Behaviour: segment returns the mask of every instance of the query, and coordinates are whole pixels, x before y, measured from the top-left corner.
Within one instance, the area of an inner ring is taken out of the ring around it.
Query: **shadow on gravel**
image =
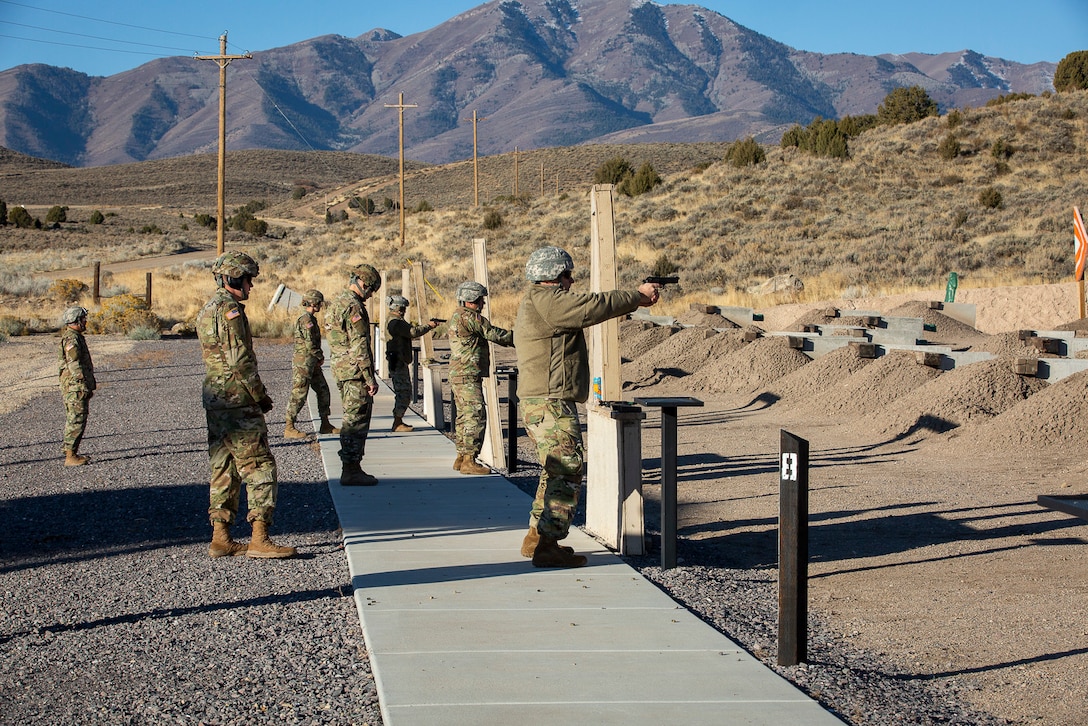
[[[0,501],[0,519],[4,524],[0,537],[0,574],[55,564],[97,560],[104,557],[207,542],[211,531],[207,516],[209,490],[206,482],[167,486],[151,486],[111,489],[84,488],[80,491]],[[330,523],[317,521],[307,512],[308,508],[328,505],[327,481],[280,482],[274,535],[294,535],[328,531]],[[246,511],[244,492],[234,533],[241,538],[249,537],[249,525],[243,521]]]
[[[295,604],[329,599],[338,600],[351,593],[350,585],[346,583],[335,588],[301,591],[186,607],[164,608],[71,624],[56,623],[39,627],[32,631],[16,632],[0,637],[0,643],[32,634],[75,632],[119,625],[141,623],[148,620],[163,619],[167,620],[194,614],[204,614],[253,607]]]

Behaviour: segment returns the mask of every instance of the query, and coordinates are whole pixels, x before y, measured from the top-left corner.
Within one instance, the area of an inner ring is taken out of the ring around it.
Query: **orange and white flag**
[[[1085,225],[1078,208],[1075,205],[1074,209],[1075,263],[1075,281],[1084,281],[1086,262],[1088,259],[1088,233],[1086,233]]]

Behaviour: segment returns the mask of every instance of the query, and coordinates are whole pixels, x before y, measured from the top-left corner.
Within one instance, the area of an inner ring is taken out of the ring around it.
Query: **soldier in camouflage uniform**
[[[558,543],[567,536],[577,503],[584,467],[584,447],[576,404],[587,401],[590,387],[588,355],[583,329],[658,302],[658,287],[646,282],[636,290],[595,293],[571,293],[573,261],[567,252],[557,247],[544,247],[533,252],[526,265],[526,276],[531,284],[520,304],[513,330],[519,365],[519,389],[524,427],[536,446],[542,470],[521,554],[531,557],[536,567],[580,567],[587,559]]]
[[[380,287],[381,282],[378,272],[371,265],[361,264],[348,269],[349,286],[334,299],[326,313],[326,324],[332,361],[331,366],[342,399],[343,411],[340,435],[341,449],[339,453],[343,465],[340,483],[345,486],[359,485],[368,486],[378,484],[377,478],[362,470],[360,462],[363,457],[371,419],[374,396],[378,390],[373,355],[371,326],[365,303]]]
[[[272,523],[278,491],[276,463],[269,448],[265,415],[273,406],[258,373],[251,332],[243,303],[248,297],[259,269],[252,257],[240,252],[227,252],[218,257],[211,268],[219,289],[197,315],[196,327],[206,371],[203,386],[202,399],[206,414],[211,471],[209,517],[213,527],[213,537],[208,554],[213,557],[244,555],[255,558],[286,558],[296,555],[296,548],[276,546],[268,537],[268,527]],[[249,519],[253,535],[248,546],[232,541],[230,530],[238,511],[241,485],[245,482]]]
[[[62,319],[64,327],[61,337],[59,353],[59,376],[62,395],[66,411],[66,421],[64,433],[65,466],[80,466],[89,463],[88,457],[77,453],[84,434],[89,410],[89,401],[96,389],[93,363],[83,334],[86,330],[88,312],[84,307],[74,306],[65,310]]]
[[[329,420],[330,410],[330,391],[321,368],[324,361],[324,356],[321,345],[321,331],[314,314],[320,311],[325,299],[319,290],[312,289],[306,292],[302,299],[302,312],[295,323],[294,336],[295,343],[292,364],[292,388],[287,407],[284,437],[289,438],[305,438],[306,434],[297,429],[295,423],[311,387],[316,395],[321,422],[318,433],[323,434],[340,433]]]
[[[402,420],[408,408],[411,397],[411,380],[409,363],[412,359],[412,340],[421,337],[438,326],[438,321],[432,320],[427,323],[413,326],[404,319],[409,302],[404,296],[397,295],[386,298],[390,314],[386,330],[386,358],[389,364],[395,397],[393,411],[394,419],[391,430],[395,432],[412,432],[414,428]]]
[[[454,437],[458,451],[453,468],[464,474],[490,474],[491,470],[475,461],[482,447],[486,423],[485,407],[481,379],[490,375],[490,342],[509,347],[514,346],[513,332],[492,325],[481,313],[488,290],[478,282],[469,281],[461,284],[457,290],[458,307],[447,323],[451,352],[450,356],[449,381],[457,413]]]

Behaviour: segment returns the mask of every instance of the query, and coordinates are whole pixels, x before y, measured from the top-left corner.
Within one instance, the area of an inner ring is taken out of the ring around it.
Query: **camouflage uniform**
[[[542,470],[530,517],[530,527],[535,526],[539,533],[558,540],[566,537],[577,505],[584,467],[584,447],[576,403],[587,401],[590,388],[588,353],[583,329],[633,311],[639,306],[641,297],[639,291],[615,291],[600,293],[573,293],[558,286],[533,284],[521,301],[514,326],[514,334],[519,366],[519,393],[525,430],[536,446]],[[553,281],[559,274],[529,277],[533,281]]]
[[[61,336],[58,362],[60,386],[66,411],[66,421],[64,431],[64,451],[77,453],[84,434],[89,410],[89,400],[96,389],[96,383],[92,361],[86,341],[82,333],[66,325]]]
[[[292,362],[292,388],[286,411],[286,420],[294,423],[305,402],[308,392],[312,388],[317,398],[319,413],[323,420],[330,415],[330,391],[321,368],[324,361],[324,356],[321,346],[321,331],[315,316],[309,311],[303,310],[296,322],[294,330],[294,352]]]
[[[340,435],[341,449],[339,454],[343,464],[358,464],[363,457],[371,420],[373,399],[367,388],[376,385],[371,336],[371,326],[364,298],[348,287],[334,299],[326,313],[327,336],[332,360],[331,369],[342,399],[343,413]]]
[[[393,413],[395,419],[401,419],[407,410],[411,399],[411,378],[409,364],[412,360],[412,340],[420,337],[434,329],[430,324],[412,325],[404,319],[405,311],[391,307],[389,320],[387,321],[386,356],[390,366],[390,376],[392,380],[395,397]]]
[[[449,381],[457,413],[454,436],[458,454],[471,461],[481,452],[486,422],[485,409],[482,388],[482,378],[489,376],[490,364],[490,354],[489,341],[509,348],[514,342],[514,333],[494,325],[478,311],[462,305],[453,314],[447,324],[451,352],[450,356]]]
[[[271,525],[278,492],[276,463],[269,448],[264,411],[271,408],[271,401],[259,376],[250,329],[243,305],[221,287],[198,314],[196,324],[206,370],[202,399],[206,413],[211,471],[209,516],[212,523],[232,524],[238,511],[241,481],[246,487],[249,523],[258,520]]]

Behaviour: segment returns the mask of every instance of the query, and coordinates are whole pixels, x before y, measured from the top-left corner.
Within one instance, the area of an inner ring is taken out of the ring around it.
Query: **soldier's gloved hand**
[[[273,400],[267,395],[259,401],[259,405],[263,413],[269,413],[273,408]]]

